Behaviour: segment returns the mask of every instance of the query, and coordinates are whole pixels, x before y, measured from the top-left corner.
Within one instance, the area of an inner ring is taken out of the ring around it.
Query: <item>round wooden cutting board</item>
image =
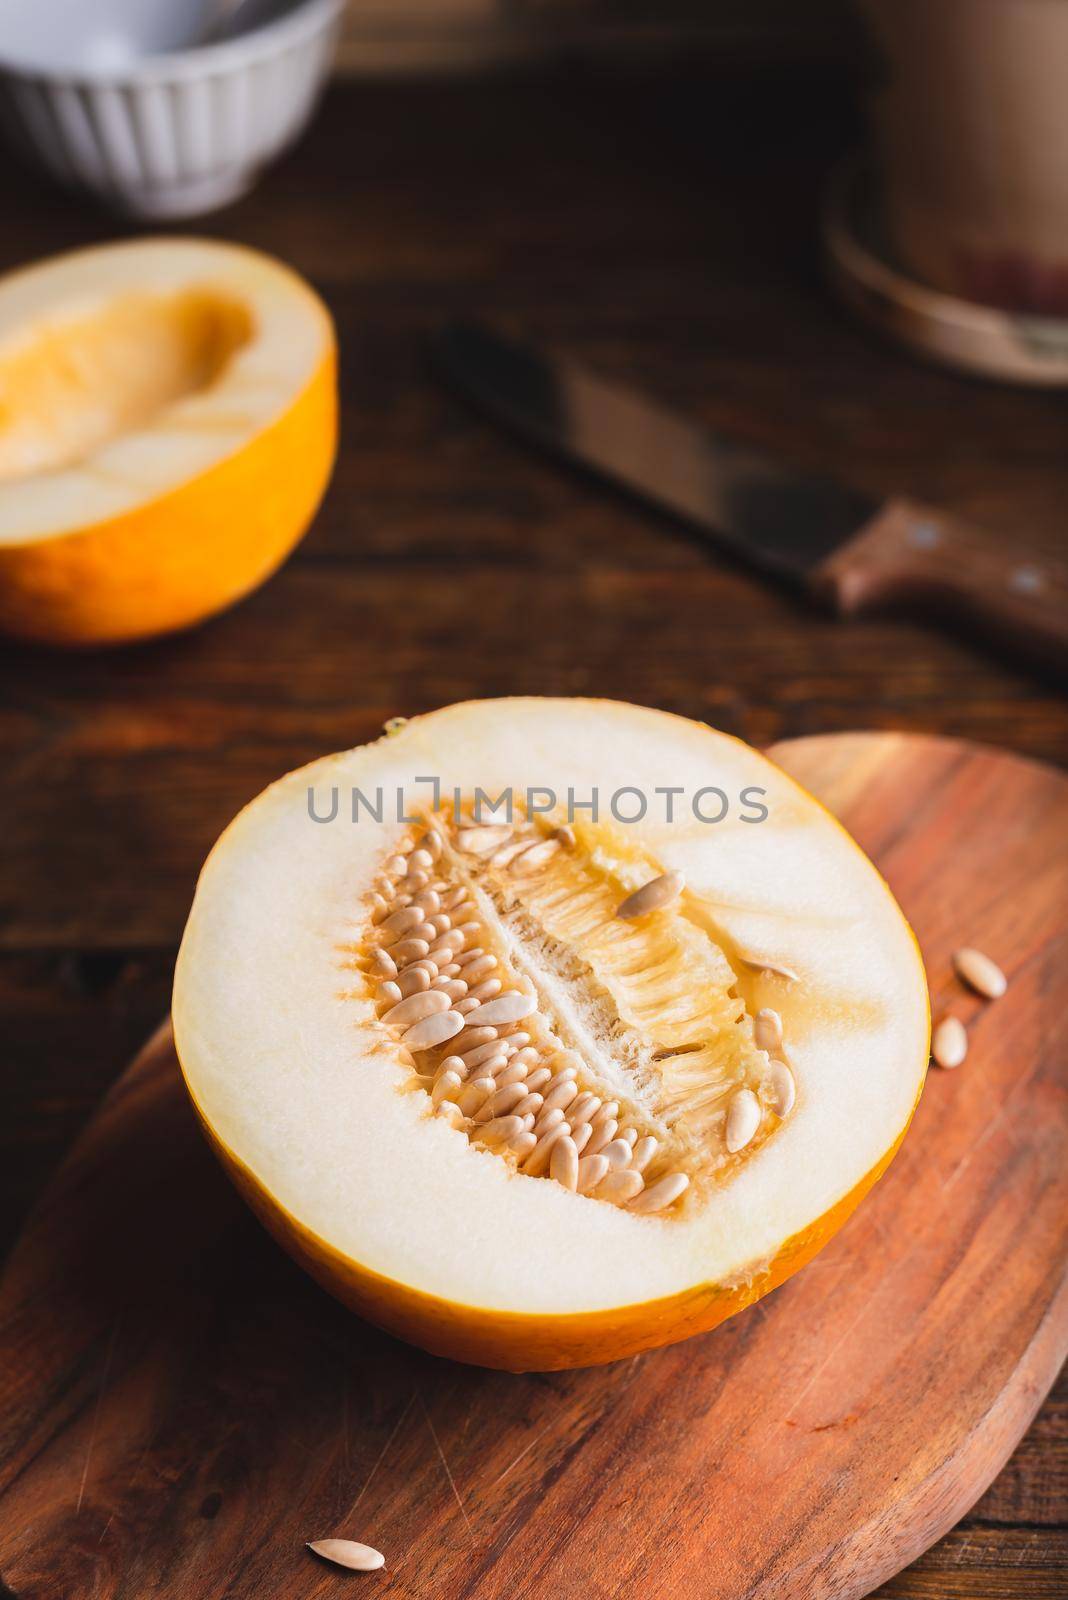
[[[613,1600],[631,1592],[648,1600],[807,1600],[864,1595],[923,1551],[969,1508],[1005,1461],[1046,1393],[1068,1348],[1068,1100],[1065,1063],[1068,781],[1048,769],[954,742],[879,734],[797,740],[772,754],[839,813],[888,878],[923,943],[937,1016],[948,1002],[970,1025],[971,1053],[958,1072],[931,1071],[913,1127],[889,1172],[830,1246],[793,1281],[713,1333],[603,1369],[517,1376],[454,1365],[411,1349],[359,1322],[307,1281],[259,1229],[217,1169],[197,1131],[163,1030],[109,1094],[27,1225],[0,1296],[0,1593],[26,1600],[299,1600],[348,1593],[477,1600]],[[965,994],[951,977],[951,950],[968,941],[1005,965],[1010,991],[994,1005]],[[364,1577],[323,1566],[303,1546],[321,1536],[357,1537],[385,1551],[386,1569]]]

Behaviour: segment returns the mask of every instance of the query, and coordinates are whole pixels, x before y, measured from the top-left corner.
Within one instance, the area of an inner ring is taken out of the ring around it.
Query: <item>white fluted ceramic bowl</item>
[[[0,32],[0,112],[21,145],[56,178],[139,217],[176,218],[202,213],[226,204],[249,188],[262,168],[296,138],[311,113],[331,64],[343,0],[278,0],[273,20],[224,42],[183,49],[181,41],[196,38],[214,11],[210,0],[18,0],[3,0],[4,17]]]

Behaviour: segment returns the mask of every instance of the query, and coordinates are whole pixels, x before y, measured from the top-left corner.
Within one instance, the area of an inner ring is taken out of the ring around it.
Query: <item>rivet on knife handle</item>
[[[995,637],[1023,656],[1061,674],[1068,674],[1068,572],[1051,562],[1021,558],[1019,543],[1009,535],[997,535],[960,519],[903,499],[891,499],[862,529],[819,565],[812,575],[812,587],[846,617],[893,610],[914,613],[919,607],[969,621],[981,635]]]

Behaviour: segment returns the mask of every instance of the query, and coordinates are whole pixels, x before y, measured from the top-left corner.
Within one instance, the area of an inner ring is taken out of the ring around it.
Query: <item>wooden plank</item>
[[[272,778],[322,753],[377,737],[386,718],[485,693],[580,693],[649,702],[710,722],[758,743],[820,727],[896,726],[904,716],[928,727],[993,740],[1011,714],[1018,748],[1038,753],[1061,740],[1066,708],[1023,679],[978,664],[964,647],[905,624],[809,621],[801,634],[791,624],[790,600],[705,567],[683,574],[593,567],[576,574],[478,567],[462,577],[445,565],[344,571],[295,563],[237,612],[168,644],[83,656],[74,675],[68,657],[34,653],[34,671],[21,680],[19,713],[8,724],[9,761],[0,782],[8,825],[0,835],[0,941],[5,949],[173,944],[180,933],[200,863],[230,817]],[[7,658],[16,672],[29,654],[12,649]]]

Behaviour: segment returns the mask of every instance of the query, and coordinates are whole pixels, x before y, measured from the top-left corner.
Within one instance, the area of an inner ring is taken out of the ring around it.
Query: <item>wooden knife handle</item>
[[[996,535],[946,514],[903,499],[889,500],[869,523],[821,564],[813,576],[815,590],[841,615],[854,616],[881,611],[934,611],[970,625],[969,632],[981,642],[995,641],[1058,674],[1068,674],[1068,573],[1053,562],[1027,559],[1011,533]]]

